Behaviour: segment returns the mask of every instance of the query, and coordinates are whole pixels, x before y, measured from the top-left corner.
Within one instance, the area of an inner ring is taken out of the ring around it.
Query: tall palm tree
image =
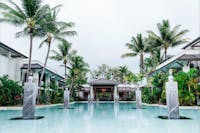
[[[51,59],[59,61],[62,61],[65,69],[65,82],[67,78],[67,67],[68,67],[67,65],[70,60],[72,57],[73,56],[76,54],[76,50],[71,50],[71,48],[72,44],[67,41],[63,41],[62,43],[58,45],[58,52],[54,50],[52,50],[52,52],[54,55],[50,57]]]
[[[137,36],[136,37],[132,37],[132,38],[131,42],[126,44],[126,45],[131,52],[124,54],[121,56],[122,58],[129,57],[133,57],[139,55],[140,57],[140,72],[143,73],[144,71],[144,53],[148,51],[147,46],[148,44],[142,36],[142,34],[137,34]]]
[[[155,40],[156,43],[159,47],[164,49],[164,57],[166,60],[167,55],[167,51],[169,47],[173,47],[187,42],[188,40],[187,38],[183,38],[183,36],[189,31],[186,29],[180,30],[181,25],[177,25],[174,27],[172,29],[168,20],[163,20],[162,23],[158,23],[157,26],[158,34],[154,33],[156,32],[151,31],[147,31],[147,34],[148,32],[150,38],[154,40]]]
[[[76,32],[74,31],[69,31],[68,29],[74,26],[74,23],[68,23],[60,21],[57,21],[57,15],[60,10],[60,5],[55,7],[51,9],[50,8],[50,7],[48,8],[49,12],[45,19],[46,22],[43,26],[42,24],[42,29],[45,35],[45,38],[41,43],[39,47],[39,48],[42,47],[43,44],[47,44],[48,48],[46,56],[45,61],[42,72],[40,77],[39,86],[41,86],[41,83],[43,78],[47,63],[49,56],[50,51],[52,42],[57,40],[58,41],[65,41],[65,39],[64,37],[68,36],[72,36],[76,35]],[[47,23],[49,24],[46,24]]]
[[[40,25],[43,23],[44,23],[44,17],[45,19],[47,5],[41,6],[41,0],[21,0],[21,6],[18,6],[14,1],[10,0],[7,1],[11,4],[10,5],[0,2],[0,10],[2,10],[2,12],[3,18],[0,18],[0,22],[4,22],[12,24],[16,26],[24,26],[24,30],[17,33],[16,32],[16,37],[25,36],[29,36],[30,40],[29,58],[27,74],[27,77],[29,77],[31,69],[32,48],[33,44],[33,38],[36,36],[42,36],[41,31],[40,33],[41,29]]]

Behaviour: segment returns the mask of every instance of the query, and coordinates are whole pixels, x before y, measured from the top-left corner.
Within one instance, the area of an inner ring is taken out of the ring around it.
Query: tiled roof
[[[90,85],[118,85],[119,83],[115,81],[111,80],[103,79],[99,79],[89,82]]]
[[[44,65],[40,62],[36,60],[32,60],[31,65],[31,69],[41,69],[42,70]],[[61,78],[62,79],[64,79],[64,77],[59,74],[54,70],[48,67],[47,66],[45,70]],[[27,69],[28,68],[28,64],[26,60],[21,68],[22,69]]]
[[[8,46],[0,42],[0,54],[4,55],[8,55],[10,52],[11,55],[10,56],[14,58],[21,57],[22,58],[26,58],[28,57],[23,54]]]
[[[197,38],[182,48],[183,49],[185,49],[189,47],[190,46],[198,47],[196,46],[197,44],[199,48],[198,42],[199,44],[200,42],[200,37]]]

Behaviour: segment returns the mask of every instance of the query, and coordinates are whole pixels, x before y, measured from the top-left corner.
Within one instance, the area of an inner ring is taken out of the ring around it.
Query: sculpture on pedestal
[[[141,91],[139,87],[138,87],[136,91],[136,107],[137,109],[141,109],[142,107],[142,102]]]
[[[179,106],[178,91],[178,86],[177,82],[174,81],[174,77],[172,75],[172,70],[170,70],[169,73],[168,82],[166,82],[166,99],[167,105],[168,115],[168,119],[178,119],[180,118],[179,113]]]
[[[70,96],[70,91],[67,89],[65,89],[64,92],[64,107],[65,109],[69,108]]]
[[[36,97],[38,92],[38,88],[37,83],[35,83],[33,78],[31,75],[29,78],[29,82],[25,83],[24,88],[23,104],[23,119],[34,119],[35,117],[35,111],[36,101]]]

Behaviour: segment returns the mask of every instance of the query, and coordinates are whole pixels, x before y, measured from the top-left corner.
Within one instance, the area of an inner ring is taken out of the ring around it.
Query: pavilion
[[[130,97],[131,93],[134,93],[135,91],[139,86],[136,84],[121,84],[115,81],[106,79],[96,79],[83,86],[83,88],[77,93],[77,97],[78,97],[82,100],[86,101],[90,99],[88,98],[92,98],[92,100],[97,101],[114,101],[116,97],[118,97],[120,101],[134,100],[134,97]]]

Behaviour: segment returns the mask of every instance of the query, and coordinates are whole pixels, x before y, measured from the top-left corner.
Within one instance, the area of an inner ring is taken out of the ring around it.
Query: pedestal
[[[90,87],[90,99],[89,99],[91,103],[93,102],[94,98],[94,96],[93,87]]]
[[[23,105],[23,119],[34,119],[35,117],[35,112],[36,98],[38,90],[38,87],[36,83],[31,83],[31,82],[29,83],[25,83],[24,90]]]
[[[114,102],[117,103],[119,102],[119,97],[117,91],[117,87],[115,85],[114,90]]]
[[[64,107],[66,110],[69,106],[70,98],[70,94],[69,90],[65,89],[67,90],[64,90]]]
[[[137,88],[136,93],[136,107],[137,109],[141,109],[142,108],[142,104],[141,91],[139,88]]]
[[[178,91],[178,86],[177,82],[176,82],[169,80],[169,82],[166,82],[166,99],[167,105],[168,115],[168,119],[178,119],[180,118],[179,113],[179,106]]]

